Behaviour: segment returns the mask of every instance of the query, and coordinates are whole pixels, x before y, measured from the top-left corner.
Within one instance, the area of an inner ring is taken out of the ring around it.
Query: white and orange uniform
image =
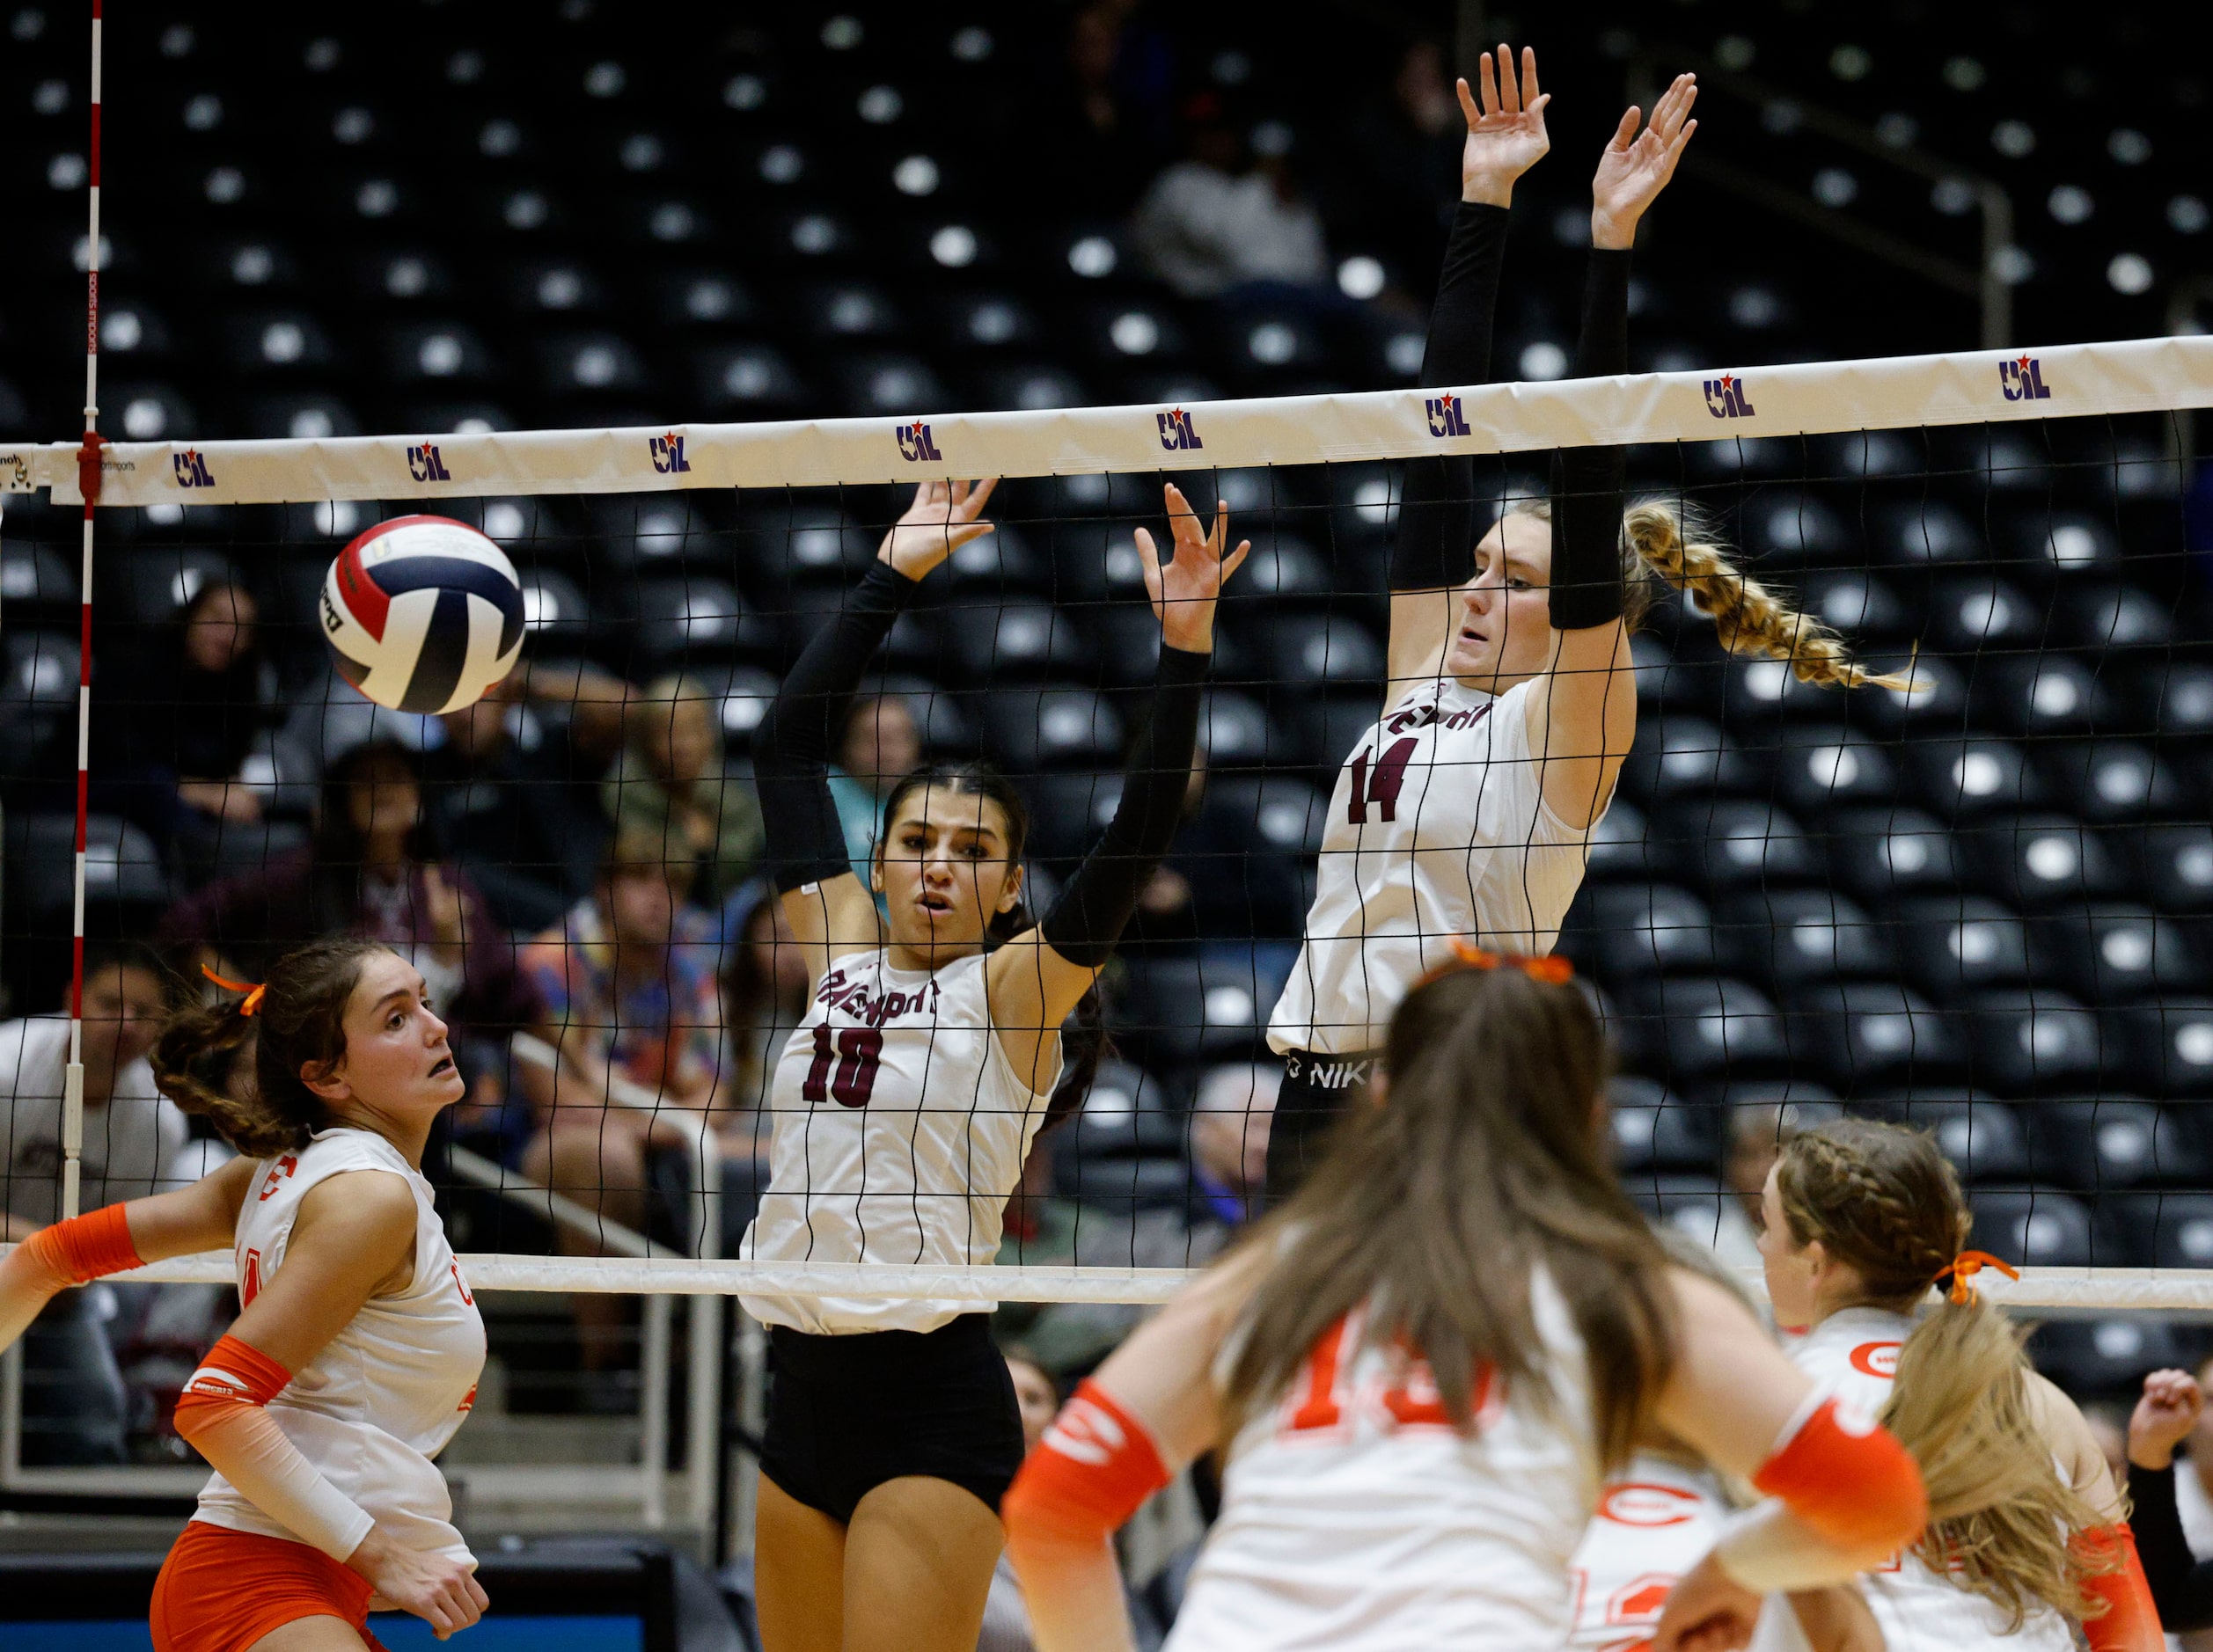
[[[1570,1567],[1574,1591],[1574,1626],[1566,1645],[1576,1652],[1645,1652],[1674,1584],[1711,1552],[1731,1510],[1713,1474],[1652,1453],[1639,1453],[1601,1489],[1596,1509]]]
[[[2005,1612],[1984,1597],[1960,1589],[1908,1552],[1861,1577],[1858,1583],[1891,1652],[2068,1652],[2077,1644],[2067,1619],[2048,1606],[2032,1608],[2019,1632],[2007,1634]],[[1863,1307],[1843,1311],[1824,1320],[1786,1350],[1805,1372],[1847,1405],[1880,1417],[1890,1400],[1898,1353],[1914,1324],[1910,1318],[1882,1310]],[[1752,1652],[1802,1652],[1807,1643],[1786,1601],[1770,1597],[1753,1638]]]
[[[459,1428],[473,1401],[487,1349],[483,1324],[433,1206],[431,1186],[388,1141],[367,1130],[341,1127],[317,1134],[304,1150],[267,1161],[245,1198],[235,1229],[234,1265],[241,1304],[247,1305],[281,1270],[301,1202],[311,1188],[336,1173],[372,1170],[399,1175],[414,1195],[416,1216],[414,1273],[404,1291],[370,1299],[266,1407],[289,1441],[325,1480],[406,1546],[473,1564],[473,1558],[451,1520],[451,1496],[432,1459]],[[297,1534],[271,1518],[217,1473],[201,1493],[195,1522],[297,1542]]]
[[[1586,1353],[1569,1312],[1547,1275],[1538,1273],[1531,1294],[1543,1365],[1554,1393],[1550,1410],[1515,1397],[1494,1373],[1477,1372],[1472,1432],[1451,1426],[1425,1363],[1401,1350],[1362,1347],[1361,1313],[1348,1316],[1317,1344],[1285,1400],[1240,1432],[1225,1468],[1221,1514],[1197,1564],[1166,1652],[1404,1652],[1418,1647],[1483,1648],[1484,1652],[1557,1652],[1573,1623],[1570,1564],[1588,1523],[1600,1488]]]

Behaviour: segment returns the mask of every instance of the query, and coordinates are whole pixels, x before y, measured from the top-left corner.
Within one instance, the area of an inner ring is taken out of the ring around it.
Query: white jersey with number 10
[[[1049,1094],[1031,1093],[1014,1071],[991,1020],[982,954],[930,972],[893,969],[883,950],[832,958],[806,1016],[786,1043],[771,1084],[772,1181],[741,1248],[742,1257],[764,1261],[986,1266],[995,1259],[1005,1209],[1044,1115]],[[970,1302],[741,1297],[756,1319],[810,1333],[934,1329],[980,1305]]]
[[[1542,691],[1543,678],[1522,683],[1495,698],[1441,677],[1410,691],[1358,742],[1333,790],[1302,952],[1271,1016],[1269,1038],[1273,1049],[1343,1053],[1381,1048],[1391,1016],[1416,981],[1452,957],[1455,939],[1533,955],[1549,952],[1583,878],[1591,830],[1564,823],[1543,800],[1540,756],[1530,751],[1526,722],[1529,694]]]

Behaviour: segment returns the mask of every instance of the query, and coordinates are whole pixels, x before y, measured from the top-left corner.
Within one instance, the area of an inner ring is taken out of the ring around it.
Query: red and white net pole
[[[79,1214],[84,1115],[83,1008],[84,977],[86,852],[95,508],[101,479],[97,400],[100,226],[102,77],[102,0],[92,0],[87,271],[86,353],[84,443],[79,454],[79,481],[84,501],[81,545],[80,665],[77,748],[77,760],[73,867],[73,916],[70,1042],[63,1102],[63,1157],[60,1215],[66,1219]]]

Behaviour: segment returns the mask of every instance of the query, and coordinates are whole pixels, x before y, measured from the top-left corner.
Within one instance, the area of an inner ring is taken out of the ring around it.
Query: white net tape
[[[1312,464],[1454,453],[1488,454],[1599,444],[1688,442],[2141,413],[2213,406],[2213,337],[2180,338],[1623,376],[1613,379],[1279,398],[1161,408],[1147,406],[734,425],[444,435],[436,438],[437,479],[421,480],[423,436],[113,444],[105,450],[103,504],[212,504],[847,485],[907,481],[934,474],[1027,476]],[[55,504],[78,504],[76,442],[0,448],[0,492],[50,488]]]

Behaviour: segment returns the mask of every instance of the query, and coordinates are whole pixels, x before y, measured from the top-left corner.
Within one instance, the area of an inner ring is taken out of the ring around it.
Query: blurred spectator
[[[120,813],[141,824],[191,872],[213,866],[223,823],[252,824],[263,818],[262,798],[240,778],[256,738],[277,721],[277,676],[261,651],[259,607],[246,589],[228,581],[213,581],[195,591],[172,622],[148,637],[106,650],[100,661],[101,683],[94,698],[91,772],[96,783],[93,807]]]
[[[231,1157],[218,1143],[191,1140],[186,1116],[155,1088],[146,1058],[166,1010],[165,970],[150,947],[128,944],[88,947],[83,1004],[84,1127],[78,1209],[87,1210],[186,1185]],[[24,1336],[23,1453],[26,1465],[124,1463],[130,1400],[106,1328],[119,1312],[118,1287],[104,1283],[56,1296]],[[7,1150],[4,1237],[18,1241],[61,1217],[62,1112],[70,1030],[63,983],[64,1012],[0,1023],[0,1101],[4,1101]]]
[[[541,1018],[540,1001],[517,968],[514,945],[466,872],[438,857],[428,841],[417,756],[394,741],[366,742],[340,757],[325,771],[311,844],[277,855],[264,867],[224,878],[177,904],[162,921],[161,934],[223,972],[260,980],[276,956],[318,936],[350,932],[382,941],[409,958],[423,974],[434,1004],[454,1029],[454,1044],[465,1070],[472,1063],[465,1042],[493,1032],[533,1025]]]
[[[924,754],[920,724],[905,695],[883,692],[857,698],[850,716],[831,772],[831,786],[846,839],[848,859],[854,866],[865,866],[872,860],[885,800],[898,780],[923,764]]]
[[[559,1052],[555,1071],[518,1064],[539,1126],[523,1155],[524,1172],[606,1219],[642,1233],[648,1217],[646,1157],[649,1146],[684,1147],[687,1137],[656,1119],[662,1109],[716,1114],[729,1100],[722,1063],[722,1025],[714,925],[706,914],[683,903],[692,867],[665,865],[658,832],[641,837],[619,835],[603,859],[591,896],[523,948],[524,967],[546,1004],[547,1036]],[[621,1410],[635,1399],[614,1371],[626,1309],[619,1297],[586,1294],[575,1302],[590,1400],[595,1407]],[[561,1230],[563,1254],[590,1255],[601,1248],[591,1236]],[[636,1097],[641,1107],[621,1106],[621,1091]]]
[[[1723,1168],[1725,1195],[1719,1202],[1718,1219],[1709,1225],[1703,1207],[1676,1224],[1687,1233],[1710,1246],[1723,1267],[1736,1270],[1760,1267],[1757,1242],[1762,1228],[1762,1194],[1783,1145],[1799,1132],[1834,1112],[1809,1103],[1746,1102],[1732,1107],[1728,1112]]]
[[[2200,1560],[2213,1560],[2213,1407],[2202,1414],[2180,1449],[2175,1477],[2176,1503],[2189,1547]],[[2200,1364],[2195,1376],[2202,1388],[2213,1381],[2213,1358]]]
[[[1387,85],[1368,93],[1347,121],[1323,190],[1331,237],[1380,254],[1400,280],[1417,283],[1425,306],[1461,189],[1460,157],[1465,129],[1443,45],[1427,37],[1406,46]]]
[[[1260,287],[1326,296],[1329,266],[1320,217],[1297,186],[1288,165],[1288,129],[1272,122],[1263,128],[1257,164],[1213,93],[1195,98],[1188,109],[1189,156],[1158,174],[1138,205],[1131,224],[1131,239],[1146,268],[1186,298],[1237,296],[1238,289]]]
[[[1031,1627],[1019,1580],[1007,1554],[1002,1551],[992,1577],[977,1652],[1035,1652]],[[1025,1455],[1036,1450],[1057,1414],[1061,1400],[1052,1378],[1027,1352],[1011,1349],[1005,1351],[1005,1360],[1016,1398],[1024,1437]]]
[[[589,665],[524,662],[474,705],[443,717],[445,742],[423,754],[424,784],[429,822],[456,863],[468,869],[497,917],[509,928],[534,931],[553,925],[571,904],[589,893],[598,854],[609,829],[596,791],[623,742],[626,713],[637,705],[634,687]]]
[[[733,1104],[738,1108],[765,1115],[769,1085],[785,1044],[808,1009],[808,969],[780,900],[766,880],[743,885],[725,908],[725,982]]]
[[[1207,764],[1202,740],[1185,794],[1183,822],[1168,853],[1143,892],[1121,949],[1126,954],[1141,947],[1183,947],[1194,941],[1251,937],[1292,937],[1300,933],[1308,903],[1305,883],[1293,859],[1257,842],[1257,826],[1249,811],[1209,799]]]
[[[683,892],[704,904],[717,904],[752,873],[762,850],[760,810],[749,781],[728,769],[713,701],[703,686],[688,677],[670,675],[648,685],[625,714],[625,742],[603,787],[604,806],[618,837],[654,840],[661,860],[684,873]]]
[[[1167,36],[1138,18],[1136,0],[1103,0],[1080,8],[1071,18],[1059,59],[1038,71],[1019,136],[1024,152],[1050,166],[1050,186],[1069,209],[1116,217],[1125,213],[1169,150],[1172,60]]]
[[[1280,1064],[1238,1063],[1212,1066],[1201,1076],[1193,1099],[1191,1138],[1194,1235],[1209,1224],[1224,1231],[1213,1251],[1222,1248],[1229,1234],[1259,1214],[1265,1178],[1267,1149],[1276,1098],[1283,1075]]]
[[[84,1129],[80,1163],[80,1210],[87,1210],[189,1183],[231,1156],[220,1144],[191,1140],[186,1115],[156,1089],[146,1057],[166,1012],[166,972],[152,948],[135,943],[87,946],[81,1054],[84,1066]],[[59,1012],[0,1023],[0,1101],[6,1107],[5,1239],[18,1240],[60,1218],[62,1110],[70,1027],[65,981]]]

